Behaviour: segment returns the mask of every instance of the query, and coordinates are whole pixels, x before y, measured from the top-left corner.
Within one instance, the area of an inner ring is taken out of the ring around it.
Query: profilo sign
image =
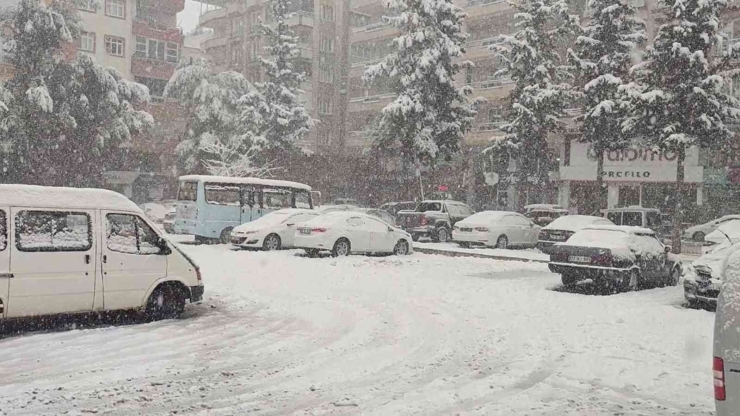
[[[626,149],[609,151],[604,154],[604,168],[603,177],[604,181],[619,182],[675,182],[678,154],[673,151],[666,151],[632,147]],[[597,164],[595,157],[588,144],[572,142],[570,148],[570,158],[561,157],[560,180],[587,181],[595,181]],[[684,165],[685,183],[701,183],[703,179],[703,167],[699,165],[699,156],[697,147],[687,149]]]

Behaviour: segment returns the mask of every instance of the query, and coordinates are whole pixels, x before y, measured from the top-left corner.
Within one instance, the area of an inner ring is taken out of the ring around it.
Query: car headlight
[[[485,227],[476,227],[475,230],[481,232],[488,232],[489,230],[489,228]]]

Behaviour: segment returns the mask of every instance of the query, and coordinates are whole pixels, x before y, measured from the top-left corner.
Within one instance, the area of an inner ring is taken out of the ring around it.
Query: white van
[[[192,302],[200,300],[204,290],[198,266],[173,244],[167,242],[139,207],[122,195],[107,190],[46,187],[20,185],[0,185],[0,318],[16,318],[51,314],[134,309],[143,310],[150,319],[172,318],[182,313],[187,298]]]
[[[717,303],[714,333],[714,354],[713,364],[714,388],[717,416],[740,416],[740,245],[732,246],[723,263],[723,280]]]

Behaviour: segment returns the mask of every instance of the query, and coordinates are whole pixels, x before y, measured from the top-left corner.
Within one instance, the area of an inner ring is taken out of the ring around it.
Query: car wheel
[[[181,288],[173,284],[164,284],[157,287],[148,299],[145,309],[145,314],[148,320],[153,321],[164,319],[172,319],[178,317],[184,310],[186,300],[186,296]]]
[[[703,242],[705,239],[705,233],[700,231],[695,233],[694,233],[692,237],[693,241],[699,242]]]
[[[624,275],[621,280],[620,284],[620,288],[622,292],[637,291],[639,284],[639,271],[636,269],[632,269],[629,273]]]
[[[449,230],[445,227],[442,227],[438,228],[433,236],[433,241],[436,242],[440,242],[444,243],[449,241]]]
[[[459,246],[463,248],[470,248],[471,246],[469,242],[458,242]]]
[[[233,229],[233,227],[228,227],[224,229],[223,229],[220,235],[220,240],[219,238],[220,243],[224,244],[228,244],[230,241],[230,236]]]
[[[305,249],[305,251],[308,257],[313,258],[318,257],[319,253],[319,250],[315,249]]]
[[[279,236],[275,234],[270,234],[264,239],[263,244],[263,251],[273,251],[281,249],[281,241]]]
[[[351,248],[350,243],[347,239],[343,238],[336,242],[333,248],[332,253],[333,257],[345,256],[349,256],[351,252]]]
[[[409,254],[409,248],[408,243],[404,240],[399,240],[395,246],[394,249],[393,254],[396,255],[405,255]]]
[[[563,273],[565,274],[561,274],[561,279],[563,286],[567,287],[571,287],[575,285],[577,281],[577,277],[571,274],[567,274]]]
[[[679,283],[681,275],[681,271],[679,267],[674,267],[669,274],[666,279],[666,285],[671,286],[677,286]]]
[[[502,235],[500,236],[499,236],[494,247],[495,248],[503,249],[507,249],[508,245],[508,239],[506,235]]]

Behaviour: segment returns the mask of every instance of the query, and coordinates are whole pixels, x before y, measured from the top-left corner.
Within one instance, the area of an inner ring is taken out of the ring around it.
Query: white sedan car
[[[319,216],[318,212],[307,209],[294,209],[290,208],[272,212],[256,220],[241,225],[235,228],[231,234],[231,241],[234,246],[241,248],[260,248],[266,251],[277,250],[284,248],[290,248],[294,247],[294,238],[296,228],[303,223]]]
[[[483,211],[475,214],[455,224],[452,233],[453,240],[465,248],[471,245],[481,245],[504,249],[511,246],[526,247],[536,247],[538,240],[538,236],[541,228],[523,215],[514,212],[500,211]]]
[[[315,256],[321,251],[330,251],[333,256],[346,256],[353,253],[390,253],[398,255],[410,254],[413,250],[411,235],[371,215],[358,212],[346,211],[334,211],[311,220],[297,228],[295,238],[295,247],[305,249],[309,256]]]
[[[705,241],[705,236],[706,236],[714,231],[722,225],[730,221],[740,219],[740,215],[727,215],[703,224],[693,226],[686,229],[683,233],[683,238],[700,242]]]

